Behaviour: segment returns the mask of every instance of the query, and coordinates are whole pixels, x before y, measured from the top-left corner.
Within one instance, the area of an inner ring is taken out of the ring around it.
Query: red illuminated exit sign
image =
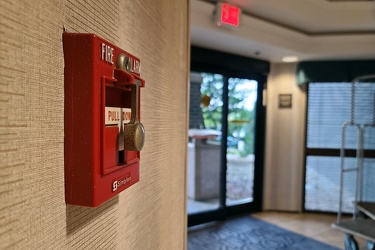
[[[220,1],[217,5],[216,14],[216,21],[218,26],[223,26],[238,27],[239,25],[240,19],[241,9],[235,6],[230,5],[225,3],[220,3]]]

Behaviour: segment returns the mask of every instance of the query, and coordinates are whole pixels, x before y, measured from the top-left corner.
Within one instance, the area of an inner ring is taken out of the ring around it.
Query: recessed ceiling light
[[[296,56],[285,56],[283,57],[282,58],[282,62],[286,62],[288,63],[295,62],[296,62],[300,59]]]

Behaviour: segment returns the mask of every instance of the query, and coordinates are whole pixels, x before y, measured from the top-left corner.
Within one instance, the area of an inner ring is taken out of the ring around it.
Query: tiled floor
[[[258,213],[252,214],[252,216],[257,218],[279,226],[289,230],[306,236],[325,243],[339,248],[344,250],[344,239],[345,235],[341,232],[331,228],[331,224],[336,221],[336,215],[332,215],[311,213],[295,213],[273,212],[262,212]],[[362,239],[356,238],[357,242],[361,249],[366,249],[366,242]]]

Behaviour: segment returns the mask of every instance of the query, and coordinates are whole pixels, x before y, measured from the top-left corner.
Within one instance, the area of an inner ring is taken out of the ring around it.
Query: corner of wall
[[[2,49],[0,51],[0,100],[2,111],[0,118],[0,158],[2,173],[0,177],[0,222],[2,226],[0,236],[0,248],[31,249],[83,249],[90,248],[113,249],[186,249],[186,172],[188,99],[187,95],[189,67],[189,25],[189,3],[183,0],[139,1],[57,1],[0,1],[0,14],[3,18],[0,27]],[[98,208],[88,208],[66,205],[64,199],[64,63],[62,47],[63,26],[70,32],[94,33],[140,58],[142,62],[142,76],[146,81],[146,86],[142,93],[142,121],[146,129],[146,143],[142,152],[140,182]]]
[[[266,130],[265,174],[264,191],[264,199],[263,206],[264,210],[273,210],[300,211],[302,207],[302,202],[304,163],[305,118],[306,106],[305,92],[296,84],[296,64],[275,63],[271,65],[271,70],[267,86],[267,107]],[[290,94],[292,97],[292,108],[279,108],[279,94]]]

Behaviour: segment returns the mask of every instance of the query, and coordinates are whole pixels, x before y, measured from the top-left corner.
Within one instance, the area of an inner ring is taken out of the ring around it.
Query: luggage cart
[[[375,75],[368,75],[366,76],[359,77],[352,81],[351,102],[351,114],[350,121],[343,124],[342,129],[342,139],[340,153],[340,191],[339,206],[336,223],[331,224],[332,228],[342,231],[346,234],[344,243],[345,247],[345,250],[359,250],[358,245],[354,237],[362,238],[366,240],[366,245],[369,250],[375,250],[375,202],[369,202],[363,201],[363,174],[364,152],[364,146],[365,140],[364,135],[366,130],[375,128],[375,92],[374,95],[372,113],[372,119],[371,123],[363,124],[355,121],[355,98],[356,86],[362,82],[371,80],[375,83]],[[353,217],[349,220],[342,220],[344,192],[344,173],[354,172],[356,181],[355,190],[355,195]],[[348,127],[354,127],[357,131],[357,143],[355,165],[356,166],[348,167],[346,161],[346,136]]]

